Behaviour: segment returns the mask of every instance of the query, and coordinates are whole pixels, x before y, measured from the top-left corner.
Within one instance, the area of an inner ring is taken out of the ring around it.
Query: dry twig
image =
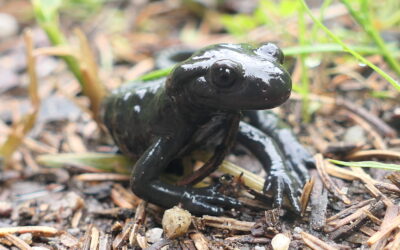
[[[202,218],[205,224],[206,225],[212,227],[231,230],[244,231],[251,231],[251,229],[255,224],[255,222],[251,222],[241,221],[235,219],[223,217],[219,217],[204,215]]]
[[[316,166],[319,174],[325,186],[330,192],[341,200],[347,205],[351,204],[351,202],[349,198],[337,187],[327,173],[326,170],[325,163],[322,154],[316,154],[314,157],[316,162]]]
[[[302,238],[306,245],[312,249],[319,250],[333,250],[338,249],[332,246],[312,235],[305,232],[301,232],[301,234]]]

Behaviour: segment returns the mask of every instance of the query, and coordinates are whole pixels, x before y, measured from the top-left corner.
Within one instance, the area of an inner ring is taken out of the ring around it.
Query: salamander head
[[[239,110],[268,109],[276,107],[280,105],[286,101],[290,95],[291,89],[291,79],[289,73],[282,67],[283,57],[283,53],[277,46],[271,43],[267,43],[255,48],[247,44],[220,44],[207,47],[196,53],[188,59],[177,65],[170,75],[167,81],[167,93],[174,98],[179,99],[184,99],[195,106],[216,110]]]

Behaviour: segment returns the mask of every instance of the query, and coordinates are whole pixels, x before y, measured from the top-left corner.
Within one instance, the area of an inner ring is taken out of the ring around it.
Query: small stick
[[[367,213],[362,213],[351,225],[347,225],[343,226],[338,230],[335,233],[331,234],[331,239],[336,240],[342,239],[347,237],[348,236],[352,233],[358,230],[365,224],[368,217]],[[378,212],[380,212],[385,206],[384,202],[382,201],[378,201],[370,205],[368,210],[370,213],[376,216]]]
[[[31,250],[32,248],[24,241],[18,237],[12,234],[8,234],[4,235],[4,237],[17,247],[22,250]]]
[[[395,219],[391,220],[390,224],[389,224],[384,228],[382,228],[372,236],[371,236],[367,242],[370,246],[374,244],[381,239],[386,236],[396,228],[400,225],[400,215],[398,215]]]
[[[346,204],[348,205],[352,203],[351,202],[349,198],[337,187],[329,176],[326,171],[324,160],[322,154],[316,154],[314,158],[315,158],[316,165],[319,175],[321,178],[326,188],[332,193]]]
[[[352,154],[347,156],[346,159],[351,160],[355,160],[368,158],[372,158],[391,159],[396,159],[396,160],[400,159],[400,152],[398,152],[391,150],[366,150],[362,151],[358,151]]]
[[[137,207],[134,219],[134,223],[131,231],[129,237],[129,243],[132,247],[134,245],[139,229],[142,225],[144,222],[146,214],[145,211],[147,203],[148,202],[146,202],[142,200]]]
[[[383,230],[389,227],[398,214],[400,210],[399,211],[399,206],[393,205],[387,207],[384,218],[379,231],[382,230]],[[382,249],[384,245],[385,245],[387,241],[387,237],[386,237],[374,243],[371,247],[371,249]]]
[[[3,236],[7,234],[12,234],[16,233],[20,234],[27,233],[31,233],[37,236],[54,236],[58,234],[59,232],[58,230],[52,227],[44,226],[21,226],[17,227],[6,227],[0,228],[0,236]]]
[[[99,230],[94,226],[93,225],[91,232],[91,238],[90,245],[90,249],[97,249],[97,247],[99,244]]]
[[[255,224],[255,222],[251,222],[241,221],[235,219],[223,217],[217,217],[205,215],[201,218],[204,220],[205,225],[212,227],[231,230],[246,231],[251,231],[251,230]]]
[[[306,245],[310,247],[311,249],[330,250],[334,250],[338,249],[332,246],[312,235],[305,232],[301,232],[301,234],[302,238]]]
[[[110,173],[88,173],[84,174],[81,174],[76,176],[75,178],[80,181],[128,181],[130,180],[130,176],[122,174]]]
[[[208,247],[209,243],[207,239],[206,239],[204,235],[199,232],[195,233],[193,233],[189,235],[190,237],[194,242],[196,249],[201,250],[207,250],[210,248]]]
[[[376,199],[372,198],[371,199],[365,200],[358,203],[350,207],[345,209],[334,215],[328,218],[327,218],[326,222],[329,222],[345,216],[346,216],[351,213],[352,214],[353,214],[355,210],[359,208],[364,207],[369,204]]]

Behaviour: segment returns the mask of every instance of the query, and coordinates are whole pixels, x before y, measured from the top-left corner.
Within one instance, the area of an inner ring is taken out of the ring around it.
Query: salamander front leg
[[[309,178],[309,176],[307,168],[311,168],[315,167],[315,162],[313,157],[297,139],[293,133],[288,125],[284,122],[274,113],[270,111],[261,110],[263,111],[245,111],[244,116],[248,119],[250,124],[255,127],[259,129],[274,139],[287,159],[289,160],[290,167],[294,169],[304,184]]]
[[[288,165],[284,155],[280,150],[280,149],[273,139],[258,129],[241,121],[239,128],[237,138],[240,143],[247,148],[257,157],[268,174],[268,175],[264,188],[264,192],[271,193],[274,195],[274,206],[279,207],[283,205],[285,196],[289,200],[295,212],[300,213],[300,204],[298,199],[302,186],[300,178],[297,175]]]
[[[131,181],[131,185],[133,192],[142,198],[156,204],[166,207],[171,207],[181,203],[185,209],[197,214],[209,214],[218,215],[224,212],[224,207],[237,207],[241,205],[236,199],[222,195],[216,189],[216,187],[196,188],[185,186],[176,186],[162,182],[159,178],[165,168],[176,156],[182,146],[177,139],[160,137],[153,143],[139,159],[135,165],[132,175]]]

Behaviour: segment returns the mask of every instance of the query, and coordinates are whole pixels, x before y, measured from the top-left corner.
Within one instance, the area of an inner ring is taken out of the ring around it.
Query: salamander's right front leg
[[[131,179],[131,185],[133,192],[142,198],[156,204],[166,207],[171,207],[181,203],[185,209],[197,214],[211,214],[216,215],[220,214],[224,211],[223,207],[236,207],[241,205],[237,200],[223,195],[217,192],[216,187],[199,188],[195,188],[183,186],[176,186],[162,182],[158,179],[167,165],[175,158],[182,147],[181,143],[174,138],[168,137],[160,137],[153,143],[139,159],[135,165]]]

